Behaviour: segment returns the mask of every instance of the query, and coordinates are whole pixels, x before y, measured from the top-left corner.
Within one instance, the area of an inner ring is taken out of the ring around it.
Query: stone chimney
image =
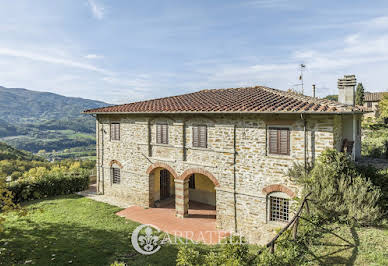
[[[338,79],[338,87],[339,91],[338,100],[341,103],[355,106],[355,93],[356,79],[355,75],[345,75],[343,79]]]
[[[314,83],[312,86],[312,97],[315,98],[316,96],[316,86]]]

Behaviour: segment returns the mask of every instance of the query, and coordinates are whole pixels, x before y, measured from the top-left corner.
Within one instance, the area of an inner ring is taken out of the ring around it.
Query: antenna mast
[[[303,72],[306,67],[306,65],[304,64],[300,64],[300,75],[299,80],[301,80],[301,83],[302,90],[301,92],[303,96],[304,94],[304,83],[303,76]]]
[[[304,95],[304,85],[303,72],[306,67],[306,65],[305,64],[301,64],[299,66],[300,68],[300,72],[299,79],[301,83],[299,83],[294,85],[292,85],[297,87],[301,86],[301,92],[298,92],[296,88],[295,91],[295,92],[300,93],[303,95]]]

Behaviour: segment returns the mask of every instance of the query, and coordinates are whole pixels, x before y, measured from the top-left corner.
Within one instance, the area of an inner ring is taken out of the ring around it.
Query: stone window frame
[[[293,128],[291,125],[287,124],[288,125],[280,124],[267,124],[266,129],[266,155],[267,157],[280,158],[288,158],[292,157],[292,134]],[[275,153],[270,153],[270,129],[273,128],[284,129],[288,129],[288,145],[289,145],[287,154]]]
[[[292,202],[292,198],[287,194],[283,192],[279,191],[275,191],[266,195],[266,221],[268,224],[281,225],[281,226],[288,222],[289,222],[290,219],[292,214],[291,210]],[[288,216],[288,221],[271,221],[270,216],[271,218],[271,197],[275,197],[284,199],[289,201]]]

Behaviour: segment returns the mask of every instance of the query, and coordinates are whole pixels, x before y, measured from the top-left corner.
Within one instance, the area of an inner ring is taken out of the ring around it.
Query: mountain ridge
[[[45,120],[79,117],[85,116],[80,113],[86,109],[96,108],[109,105],[111,104],[99,101],[77,97],[70,97],[50,92],[45,92],[29,90],[24,88],[8,88],[0,85],[0,118],[8,122],[40,121]]]

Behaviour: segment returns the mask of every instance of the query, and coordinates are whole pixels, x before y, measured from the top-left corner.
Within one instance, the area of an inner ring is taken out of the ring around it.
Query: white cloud
[[[259,8],[266,8],[270,9],[275,8],[280,8],[295,9],[303,6],[299,6],[294,2],[296,1],[280,0],[254,0],[252,1],[246,2],[246,4],[252,7]]]
[[[87,54],[85,57],[85,58],[90,59],[99,59],[103,58],[103,56],[94,54]]]
[[[100,20],[104,18],[105,12],[105,8],[94,0],[88,0],[88,4],[92,13],[95,18]]]
[[[76,68],[93,71],[101,73],[107,75],[111,74],[111,72],[93,65],[66,58],[62,58],[55,56],[49,56],[45,54],[35,53],[27,51],[4,48],[0,47],[0,55],[15,57],[23,58],[31,60],[44,62],[53,64],[57,64],[64,65],[70,67]]]

